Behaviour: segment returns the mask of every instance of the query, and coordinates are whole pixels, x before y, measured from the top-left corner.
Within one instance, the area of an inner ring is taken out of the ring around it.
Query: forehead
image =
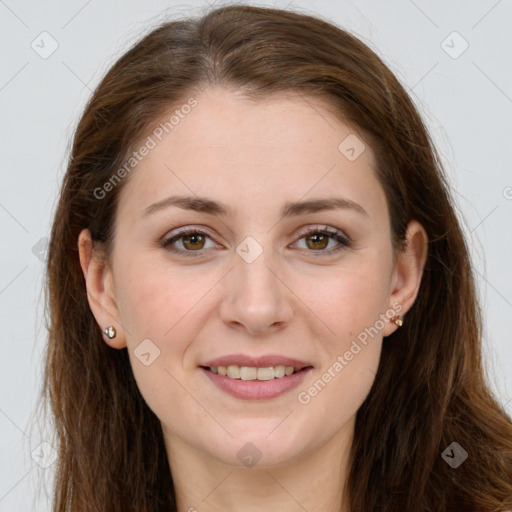
[[[338,192],[357,202],[383,202],[383,192],[375,176],[373,152],[357,131],[334,115],[324,102],[292,91],[272,95],[260,101],[249,100],[238,92],[219,87],[211,87],[195,96],[186,97],[181,104],[175,105],[158,120],[140,143],[151,147],[136,165],[121,196],[121,210],[128,201],[132,215],[138,215],[152,202],[162,200],[168,195],[182,194],[215,197],[239,211],[250,205],[253,213],[279,207],[283,201],[314,195],[315,197]]]

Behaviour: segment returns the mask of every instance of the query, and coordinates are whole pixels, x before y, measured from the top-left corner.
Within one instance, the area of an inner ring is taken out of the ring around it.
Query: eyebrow
[[[143,212],[143,218],[157,212],[172,207],[177,207],[186,210],[201,212],[213,215],[222,216],[235,216],[237,212],[224,203],[212,200],[208,198],[196,196],[171,196],[150,205]],[[291,202],[285,203],[281,210],[280,217],[286,218],[323,211],[341,209],[354,211],[367,217],[369,216],[365,209],[359,204],[351,200],[340,197],[329,197],[303,201]]]

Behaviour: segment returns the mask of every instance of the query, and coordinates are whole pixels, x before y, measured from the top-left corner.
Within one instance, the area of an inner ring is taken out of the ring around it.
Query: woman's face
[[[421,273],[413,257],[393,265],[389,217],[385,195],[375,176],[373,153],[352,128],[331,115],[318,100],[294,94],[275,96],[254,104],[223,88],[208,88],[189,102],[190,108],[175,107],[140,144],[149,148],[138,152],[138,161],[120,195],[112,256],[102,272],[103,287],[87,282],[97,299],[90,304],[101,327],[114,324],[119,335],[108,343],[118,348],[127,347],[135,378],[147,403],[161,421],[168,446],[186,446],[202,456],[232,464],[279,465],[319,449],[335,437],[351,438],[355,415],[370,390],[378,367],[383,337],[397,329],[389,319],[395,313],[405,313],[413,301]],[[305,369],[290,376],[281,376],[288,366]]]

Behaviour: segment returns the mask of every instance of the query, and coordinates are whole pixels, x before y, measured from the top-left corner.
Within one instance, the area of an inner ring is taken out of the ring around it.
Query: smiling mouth
[[[233,379],[244,380],[249,381],[253,380],[264,381],[285,378],[293,374],[312,368],[312,366],[307,366],[299,368],[281,365],[262,367],[252,367],[233,365],[227,366],[207,367],[203,366],[201,367],[213,373]]]

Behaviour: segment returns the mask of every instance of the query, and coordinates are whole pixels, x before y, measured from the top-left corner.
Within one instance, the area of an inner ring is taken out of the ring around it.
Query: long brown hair
[[[375,53],[355,37],[328,22],[297,12],[238,5],[213,9],[200,18],[166,22],[141,39],[113,65],[94,92],[78,124],[52,230],[47,269],[47,299],[49,336],[44,377],[44,396],[51,408],[59,457],[55,476],[54,512],[176,511],[175,495],[160,422],[146,404],[137,387],[126,351],[108,347],[90,310],[77,250],[78,235],[83,228],[90,229],[94,241],[108,247],[114,230],[117,199],[126,178],[100,200],[94,192],[113,176],[147,130],[162,114],[211,83],[242,90],[248,98],[263,99],[273,92],[291,90],[326,101],[340,117],[364,133],[377,158],[377,175],[387,197],[395,250],[402,248],[408,221],[415,218],[423,225],[429,237],[428,254],[419,294],[402,327],[384,340],[380,364],[371,392],[357,413],[350,471],[345,488],[352,512],[458,510],[496,512],[512,507],[512,422],[492,394],[484,377],[481,356],[481,313],[477,302],[472,265],[443,169],[424,124],[403,87]],[[455,470],[441,454],[455,441],[468,453],[468,458]]]

